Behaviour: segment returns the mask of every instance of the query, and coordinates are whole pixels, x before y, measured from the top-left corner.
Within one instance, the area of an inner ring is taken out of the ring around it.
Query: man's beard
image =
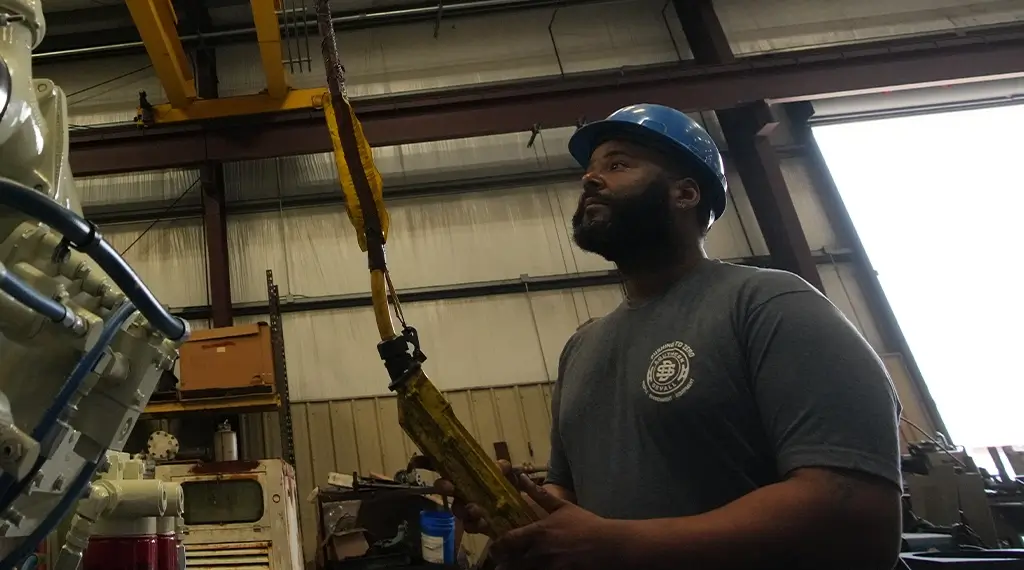
[[[640,193],[626,197],[601,197],[601,202],[608,210],[607,219],[588,221],[584,219],[584,201],[586,196],[581,197],[578,207],[572,219],[574,241],[582,249],[599,255],[620,266],[634,266],[655,263],[673,251],[675,242],[674,224],[669,203],[670,184],[667,179],[659,177]]]

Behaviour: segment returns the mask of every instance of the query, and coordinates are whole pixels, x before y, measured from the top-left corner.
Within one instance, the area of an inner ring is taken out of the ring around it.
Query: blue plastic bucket
[[[421,545],[421,553],[424,561],[429,563],[451,565],[455,564],[455,518],[452,513],[443,511],[422,511],[420,515]]]

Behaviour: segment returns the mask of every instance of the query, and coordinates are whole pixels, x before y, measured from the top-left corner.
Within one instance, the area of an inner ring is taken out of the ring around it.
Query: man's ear
[[[672,183],[671,198],[674,205],[681,210],[686,210],[693,209],[700,201],[700,190],[699,186],[695,180],[691,178],[684,178],[676,180]]]

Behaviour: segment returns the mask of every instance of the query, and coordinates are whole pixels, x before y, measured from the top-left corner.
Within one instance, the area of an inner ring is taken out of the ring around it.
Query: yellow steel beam
[[[288,90],[283,98],[275,98],[268,94],[249,95],[214,99],[197,99],[187,108],[175,108],[172,104],[156,105],[152,107],[152,123],[159,124],[237,116],[269,113],[281,111],[320,108],[326,91],[323,87],[317,89]]]
[[[262,64],[266,77],[268,94],[273,98],[280,99],[285,97],[288,91],[288,87],[282,55],[281,37],[277,12],[279,5],[279,0],[251,0],[251,7],[256,30]]]
[[[177,18],[170,0],[126,0],[131,15],[166,94],[171,105],[177,108],[186,108],[196,97],[196,90],[191,68],[176,29]]]

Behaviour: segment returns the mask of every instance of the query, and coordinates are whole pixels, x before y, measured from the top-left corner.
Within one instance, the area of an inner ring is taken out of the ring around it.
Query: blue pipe
[[[48,225],[71,241],[78,250],[90,256],[111,278],[147,319],[162,333],[172,340],[182,340],[188,328],[181,319],[174,316],[162,306],[130,266],[99,233],[96,226],[53,201],[43,194],[12,180],[0,176],[0,204],[10,207]]]
[[[68,377],[54,401],[42,416],[31,435],[37,441],[42,442],[56,424],[62,412],[67,406],[71,398],[100,360],[122,326],[135,311],[134,305],[129,301],[125,301],[110,317],[105,323],[97,341],[79,361]]]
[[[16,565],[32,555],[35,549],[57,526],[64,518],[73,505],[80,497],[96,472],[98,467],[98,462],[87,462],[58,503],[26,538],[0,562],[0,570],[12,570]]]
[[[22,280],[16,275],[9,272],[6,267],[0,264],[0,289],[18,301],[55,322],[63,322],[68,316],[69,311],[63,304],[42,294]]]

